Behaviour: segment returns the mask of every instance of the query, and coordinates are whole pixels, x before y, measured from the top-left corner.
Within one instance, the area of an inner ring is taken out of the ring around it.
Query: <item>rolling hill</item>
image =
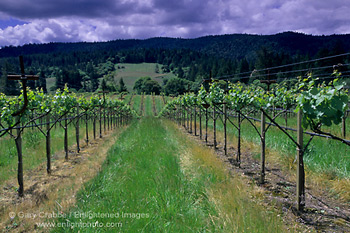
[[[259,35],[239,34],[208,36],[193,39],[171,38],[153,38],[142,40],[135,39],[123,40],[117,40],[105,42],[93,42],[63,43],[31,44],[17,47],[9,46],[0,48],[0,57],[15,57],[20,55],[57,53],[76,52],[84,51],[88,52],[95,51],[113,51],[130,50],[144,48],[181,49],[189,49],[218,56],[236,59],[237,58],[253,58],[256,56],[255,51],[263,47],[271,48],[276,51],[282,51],[292,55],[298,54],[308,54],[312,57],[323,47],[331,48],[340,43],[346,51],[350,51],[350,35],[315,36],[292,32],[286,32],[273,35]]]

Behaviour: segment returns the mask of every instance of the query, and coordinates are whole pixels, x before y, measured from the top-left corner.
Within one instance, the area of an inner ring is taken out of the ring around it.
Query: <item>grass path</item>
[[[55,227],[52,232],[75,232],[79,231],[88,232],[104,231],[111,232],[251,232],[285,232],[286,230],[281,220],[274,211],[251,201],[247,187],[240,179],[231,176],[221,161],[217,159],[213,151],[192,141],[171,122],[150,117],[146,117],[138,121],[134,121],[110,150],[99,174],[83,188],[77,196],[77,205],[65,216],[59,219],[60,224],[66,224],[66,227]],[[87,212],[91,218],[83,218]],[[109,213],[109,217],[100,215]],[[98,230],[96,226],[103,226]]]

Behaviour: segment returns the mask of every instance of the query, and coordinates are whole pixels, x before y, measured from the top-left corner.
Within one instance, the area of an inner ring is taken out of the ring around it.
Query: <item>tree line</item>
[[[331,65],[348,64],[350,60],[349,56],[342,57],[316,62],[311,64],[306,63],[290,68],[281,68],[270,75],[268,71],[256,73],[251,76],[251,71],[303,61],[347,52],[347,48],[342,41],[333,41],[329,44],[313,48],[319,51],[312,56],[307,49],[293,53],[283,47],[276,48],[267,43],[260,43],[260,47],[244,55],[241,51],[236,52],[242,56],[228,56],[226,52],[233,50],[218,45],[219,42],[230,45],[234,42],[228,37],[222,36],[220,41],[217,37],[209,37],[203,38],[199,42],[211,44],[199,52],[200,45],[193,44],[193,48],[182,48],[172,42],[174,48],[154,48],[156,39],[148,41],[149,46],[143,49],[138,46],[126,46],[120,48],[112,44],[110,49],[105,48],[103,43],[92,43],[89,50],[85,49],[77,49],[71,44],[59,44],[63,52],[53,49],[54,52],[49,52],[48,45],[22,46],[28,50],[32,49],[31,53],[27,51],[25,58],[26,73],[39,75],[40,79],[32,84],[32,88],[43,88],[46,92],[46,79],[54,77],[56,81],[52,89],[62,89],[66,83],[71,90],[93,92],[102,87],[114,91],[122,91],[123,87],[113,82],[111,78],[116,70],[116,66],[120,63],[157,63],[161,65],[157,72],[173,72],[177,77],[164,82],[162,91],[166,94],[180,94],[189,89],[197,91],[202,80],[212,77],[221,78],[229,74],[231,81],[240,81],[248,84],[266,77],[280,81],[292,82],[296,76],[305,75],[304,71],[291,74],[284,74],[284,72],[292,70],[302,70],[330,66],[330,68],[323,70],[313,70],[314,75],[332,73]],[[18,83],[11,81],[7,81],[7,74],[20,73],[17,57],[10,56],[11,47],[0,49],[0,87],[0,92],[10,95],[18,94]],[[347,73],[349,66],[338,68]],[[20,48],[14,47],[12,51],[16,51]],[[76,46],[85,47],[77,42]],[[165,38],[159,47],[165,44]],[[217,55],[213,55],[215,50]]]

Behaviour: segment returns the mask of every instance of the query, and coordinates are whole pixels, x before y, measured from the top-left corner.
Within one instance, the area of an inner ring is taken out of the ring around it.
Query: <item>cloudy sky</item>
[[[20,45],[28,43],[64,42],[87,41],[100,41],[135,38],[141,39],[153,37],[174,37],[191,38],[209,35],[240,33],[259,34],[273,34],[285,31],[296,31],[315,35],[343,34],[350,33],[350,0],[0,0],[0,46],[9,45]]]

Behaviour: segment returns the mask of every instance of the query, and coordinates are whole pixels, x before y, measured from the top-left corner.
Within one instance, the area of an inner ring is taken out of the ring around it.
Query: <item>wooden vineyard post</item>
[[[224,114],[224,122],[223,120],[224,128],[224,152],[226,156],[227,154],[227,105],[225,102],[223,106]]]
[[[111,131],[113,128],[113,117],[112,119],[113,115],[111,110],[109,110],[108,114],[109,128]]]
[[[216,134],[216,113],[215,106],[214,104],[213,113],[213,128],[214,132],[213,133],[213,139],[214,149],[217,149],[217,145]]]
[[[117,111],[115,115],[115,120],[116,128],[120,127],[119,126],[119,115]]]
[[[18,167],[17,178],[19,186],[18,191],[19,196],[22,197],[24,196],[24,191],[23,172],[23,160],[22,147],[22,143],[21,130],[19,125],[17,128],[17,135],[15,139],[16,149],[17,149],[18,161]],[[20,118],[21,117],[18,117],[18,122]]]
[[[117,129],[119,127],[121,127],[120,117],[121,117],[119,112],[117,112],[116,115],[116,125]]]
[[[182,121],[183,123],[183,108],[181,104],[179,106],[179,122],[180,124],[178,125],[182,126],[183,125]]]
[[[119,116],[119,126],[122,127],[122,113],[119,113],[118,118]]]
[[[188,109],[186,109],[186,113],[187,125],[187,129],[189,132],[190,126],[190,115]]]
[[[194,108],[194,133],[196,137],[197,135],[197,125],[196,127],[197,120],[196,122],[197,114],[197,110],[195,105]]]
[[[288,127],[288,111],[286,111],[284,115],[285,119],[285,127]]]
[[[115,128],[118,128],[118,112],[116,112],[115,115]]]
[[[241,120],[241,115],[239,111],[238,114],[238,141],[237,152],[237,156],[236,160],[238,167],[240,167],[241,159],[241,125],[242,121]]]
[[[193,127],[192,128],[193,124],[193,110],[191,106],[190,109],[190,132],[192,135],[192,131]]]
[[[342,119],[342,136],[345,140],[346,136],[346,115],[344,115],[344,117]]]
[[[106,133],[106,110],[104,106],[103,111],[103,117],[104,121],[103,119],[104,123],[104,133]]]
[[[184,106],[182,106],[183,110],[183,126],[186,130],[186,122],[187,124],[186,117],[186,111]]]
[[[183,114],[184,118],[184,128],[187,129],[187,120],[186,109],[183,105],[183,112],[184,116]]]
[[[262,110],[261,113],[261,170],[260,183],[263,184],[265,180],[265,124],[266,124],[265,120],[265,116]],[[267,92],[271,91],[270,90],[270,85],[275,83],[278,81],[269,79],[267,80],[261,80],[260,83],[265,83],[267,86]],[[272,114],[275,115],[275,106],[273,106]]]
[[[260,184],[263,184],[265,180],[265,129],[266,121],[265,116],[263,112],[261,112],[261,163],[260,180]]]
[[[80,142],[79,144],[80,138],[80,129],[79,122],[80,124],[79,118],[80,120],[79,111],[79,106],[77,106],[77,114],[76,129],[76,139],[77,149],[77,153],[80,153]]]
[[[183,127],[186,128],[186,119],[185,108],[182,104],[182,115],[183,123]]]
[[[66,117],[65,121],[64,134],[64,145],[65,155],[65,159],[68,160],[68,121]]]
[[[23,114],[26,109],[28,105],[27,86],[27,81],[30,80],[37,80],[40,78],[36,75],[25,75],[23,56],[19,56],[20,67],[21,71],[21,75],[8,75],[7,78],[9,80],[20,80],[22,83],[22,88],[24,100],[24,103],[21,109],[11,115],[18,117],[16,121],[20,122],[21,115]],[[20,197],[24,196],[23,172],[23,164],[22,143],[22,132],[19,124],[17,128],[17,135],[15,138],[15,142],[17,151],[18,159],[18,169],[17,176],[19,187],[18,192]],[[12,134],[12,129],[11,132]]]
[[[51,137],[50,130],[51,132],[50,125],[50,115],[48,114],[46,118],[46,131],[47,129],[46,138],[46,148],[47,164],[47,173],[50,174],[51,174]]]
[[[184,128],[187,129],[187,118],[186,109],[184,105],[183,107],[183,112],[184,116],[183,114],[184,118]]]
[[[109,132],[110,129],[110,114],[108,110],[107,115],[107,128]]]
[[[86,142],[88,145],[89,141],[88,128],[88,114],[86,110],[85,114],[85,118],[86,128]]]
[[[94,115],[93,122],[93,136],[95,140],[96,138],[96,118]]]
[[[205,129],[206,129],[205,134],[205,142],[207,143],[208,129],[208,108],[206,108],[206,112],[205,117],[206,118],[205,121],[206,122]]]
[[[176,112],[177,116],[178,125],[181,126],[181,105],[180,105],[178,106],[177,107],[177,112],[176,110],[177,114]]]
[[[305,204],[305,173],[304,169],[303,152],[303,137],[302,118],[302,114],[300,110],[299,110],[297,114],[297,142],[299,146],[298,148],[297,146],[297,191],[296,189],[297,195],[297,210],[299,211],[303,211]]]
[[[177,115],[178,117],[178,123],[180,127],[182,124],[182,108],[180,104],[178,107]]]
[[[200,134],[200,139],[202,139],[202,109],[200,106],[199,111],[199,120]]]
[[[181,114],[180,116],[181,112],[181,106],[177,106],[176,113],[177,122],[180,127],[181,124]]]
[[[13,114],[11,115],[14,116],[19,116],[24,113],[28,105],[27,86],[27,81],[30,80],[37,80],[40,78],[36,75],[25,75],[23,56],[19,56],[20,66],[21,71],[21,75],[9,75],[7,76],[8,80],[20,80],[22,83],[22,88],[24,100],[24,104],[20,110]]]
[[[99,137],[102,138],[102,107],[100,104],[99,111]]]
[[[113,112],[112,115],[112,128],[115,129],[116,127],[116,123],[115,112]]]

